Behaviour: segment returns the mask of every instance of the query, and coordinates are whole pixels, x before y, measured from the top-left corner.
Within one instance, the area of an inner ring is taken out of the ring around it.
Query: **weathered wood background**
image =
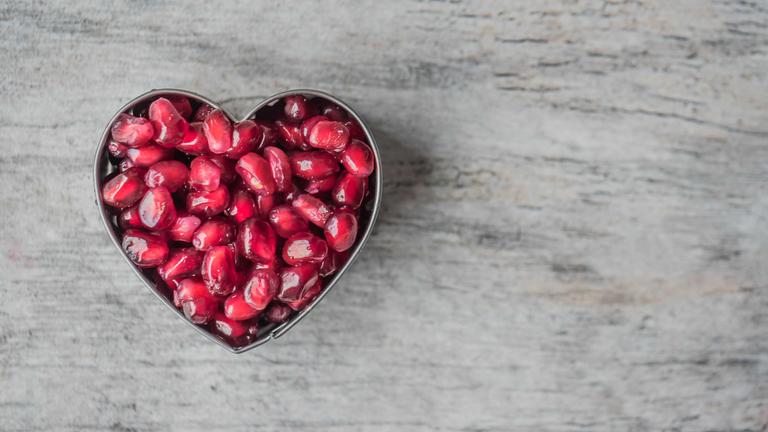
[[[766,1],[375,1],[289,2],[215,1],[49,2],[5,1],[0,9],[0,430],[233,431],[766,431],[768,424],[768,5]],[[120,105],[145,90],[167,86],[194,89],[241,113],[273,91],[306,86],[332,91],[358,108],[374,128],[384,153],[385,193],[380,223],[363,256],[322,306],[280,341],[237,357],[209,343],[168,312],[131,274],[103,231],[92,199],[91,154],[106,122]]]

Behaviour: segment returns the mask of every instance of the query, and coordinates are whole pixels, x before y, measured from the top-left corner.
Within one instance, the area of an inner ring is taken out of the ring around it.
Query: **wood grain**
[[[768,161],[768,4],[760,1],[438,1],[358,2],[135,1],[114,5],[98,2],[11,2],[0,4],[0,318],[0,430],[230,431],[765,431],[768,427],[768,199],[766,184]],[[380,222],[363,256],[322,306],[280,341],[238,357],[210,344],[169,313],[132,276],[100,227],[91,188],[92,152],[106,122],[120,105],[145,90],[169,86],[193,89],[242,113],[266,95],[286,88],[313,87],[329,90],[355,106],[373,126],[384,151],[385,197]]]

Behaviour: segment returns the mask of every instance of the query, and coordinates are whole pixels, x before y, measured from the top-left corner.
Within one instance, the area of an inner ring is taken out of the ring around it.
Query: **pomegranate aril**
[[[317,282],[319,277],[317,265],[313,264],[304,264],[296,266],[283,268],[280,274],[280,289],[277,298],[284,302],[288,302],[297,300],[301,298],[305,292]]]
[[[248,321],[246,322],[237,321],[229,318],[223,313],[217,313],[212,319],[210,324],[212,332],[218,335],[223,339],[237,346],[247,344],[257,335],[258,327],[256,323]]]
[[[252,191],[258,195],[268,195],[274,193],[276,189],[275,183],[272,177],[270,165],[267,160],[255,153],[249,153],[238,159],[235,169],[245,183]]]
[[[192,160],[190,164],[189,181],[190,185],[194,190],[207,191],[212,191],[218,189],[220,185],[222,171],[220,167],[216,164],[207,156],[199,156]]]
[[[163,230],[171,227],[176,220],[177,216],[175,207],[172,196],[168,189],[163,186],[149,189],[139,203],[139,214],[142,224],[147,228],[151,230]]]
[[[191,191],[187,194],[186,201],[187,211],[193,214],[209,217],[222,213],[226,208],[229,201],[229,193],[226,186],[221,185],[216,189],[212,191]]]
[[[308,194],[316,195],[328,192],[333,189],[337,182],[337,177],[333,175],[325,178],[311,180],[307,183],[304,189]]]
[[[275,272],[271,270],[255,270],[251,271],[243,287],[243,294],[246,302],[252,307],[257,310],[264,310],[267,306],[277,294],[280,286],[280,280]]]
[[[217,295],[227,295],[233,292],[236,287],[238,277],[235,265],[235,259],[232,250],[227,246],[214,246],[205,253],[202,264],[202,278],[211,293]]]
[[[305,143],[301,134],[300,125],[281,120],[276,120],[275,123],[276,128],[279,135],[282,139],[288,149],[308,149],[308,147]]]
[[[227,158],[222,155],[210,155],[209,159],[218,166],[221,170],[221,182],[228,184],[236,180],[237,178],[237,174],[235,170],[235,161]]]
[[[310,222],[321,228],[325,226],[326,222],[333,212],[333,208],[314,196],[307,194],[302,194],[295,198],[291,204],[295,211]]]
[[[108,151],[110,155],[116,158],[124,158],[129,147],[124,144],[118,142],[114,140],[110,140],[107,147]]]
[[[168,258],[162,265],[158,266],[157,271],[161,279],[170,285],[175,281],[180,281],[180,280],[199,275],[202,262],[202,257],[200,253],[192,248],[175,249],[170,251]]]
[[[132,161],[136,167],[148,167],[160,161],[173,158],[174,153],[173,149],[165,148],[158,145],[149,144],[138,148],[129,148],[126,152],[126,157]]]
[[[194,233],[202,223],[199,217],[180,211],[177,214],[177,218],[173,225],[169,228],[168,233],[171,239],[175,241],[191,243]]]
[[[266,262],[255,262],[251,267],[250,271],[252,272],[258,270],[270,270],[276,273],[279,271],[282,266],[281,261],[276,257],[272,261]]]
[[[257,214],[257,209],[256,204],[251,194],[246,189],[236,189],[226,210],[226,214],[230,216],[237,224],[247,219],[252,217]]]
[[[264,314],[266,321],[275,324],[279,324],[287,321],[293,312],[293,310],[288,306],[282,303],[276,302],[272,302],[267,308]]]
[[[134,167],[135,167],[135,165],[130,159],[126,158],[121,160],[118,164],[118,168],[119,172],[124,172]]]
[[[275,183],[277,191],[286,192],[290,191],[292,187],[292,183],[291,179],[292,175],[291,164],[289,159],[285,152],[276,147],[268,146],[263,149],[263,154],[267,161],[270,167],[272,177]]]
[[[308,230],[309,226],[307,220],[294,211],[290,205],[279,205],[272,209],[269,214],[268,219],[276,234],[283,238],[287,238],[295,233]]]
[[[315,283],[308,288],[304,292],[299,299],[292,301],[287,301],[286,303],[289,307],[295,311],[299,311],[304,309],[309,303],[313,301],[322,290],[322,281],[318,279]]]
[[[304,142],[309,142],[310,133],[312,129],[318,122],[323,121],[327,121],[330,119],[322,115],[318,115],[307,118],[301,123],[300,130]]]
[[[223,111],[219,110],[214,110],[207,115],[203,123],[203,128],[208,144],[209,150],[215,154],[222,154],[232,147],[232,125],[229,119]]]
[[[235,125],[232,137],[232,146],[225,152],[225,156],[231,159],[238,159],[247,153],[255,149],[261,140],[262,128],[254,122],[249,120],[246,120]]]
[[[342,123],[337,121],[319,121],[311,128],[307,142],[312,147],[330,151],[339,152],[345,148],[349,141],[350,137],[350,133],[346,126]]]
[[[111,129],[111,135],[114,140],[129,147],[139,147],[148,143],[153,137],[155,132],[151,121],[144,118],[132,116],[128,114],[120,114],[115,121]]]
[[[190,124],[181,142],[175,148],[187,154],[200,155],[206,153],[208,150],[208,145],[207,140],[203,131],[203,126],[201,122],[195,122]]]
[[[366,135],[362,127],[355,120],[351,119],[343,122],[344,126],[348,128],[350,139],[366,140]]]
[[[282,257],[285,263],[289,265],[296,265],[306,263],[310,263],[321,264],[328,254],[328,246],[324,240],[309,232],[299,232],[288,238],[283,246],[282,253]]]
[[[275,194],[269,195],[258,195],[256,198],[256,214],[259,218],[266,219],[269,213],[274,206],[276,201]]]
[[[165,262],[169,253],[169,249],[165,240],[160,236],[152,234],[136,229],[129,229],[124,232],[122,239],[122,247],[128,257],[136,266],[144,268],[155,267]]]
[[[333,250],[329,250],[328,254],[321,264],[320,266],[319,273],[321,277],[327,277],[332,275],[345,263],[349,256],[349,251],[341,252],[337,252]]]
[[[171,192],[179,190],[186,182],[189,175],[189,171],[187,167],[184,163],[173,160],[168,161],[162,161],[152,165],[148,170],[144,177],[146,185],[151,188],[162,186],[166,188]]]
[[[342,252],[348,250],[355,242],[358,230],[358,225],[356,215],[350,211],[339,209],[330,216],[327,221],[324,228],[324,233],[328,246],[332,249],[338,252]]]
[[[187,122],[168,99],[161,97],[152,102],[149,107],[148,116],[154,128],[154,141],[165,148],[172,148],[181,143],[187,130],[188,126]]]
[[[103,200],[107,205],[118,208],[123,208],[130,207],[141,199],[147,190],[147,187],[142,178],[142,172],[135,168],[131,168],[119,174],[118,174],[103,185],[102,190],[102,196]]]
[[[337,105],[332,103],[328,103],[328,104],[324,106],[320,112],[323,115],[334,121],[339,121],[339,122],[347,120],[347,115],[346,111]]]
[[[167,96],[166,98],[172,103],[174,107],[181,116],[185,119],[189,119],[192,114],[192,107],[189,99],[183,96]]]
[[[290,191],[287,192],[282,194],[283,198],[283,201],[288,204],[292,203],[293,200],[300,195],[304,193],[304,192],[295,182],[293,183],[292,183]]]
[[[118,225],[124,230],[131,228],[143,228],[139,215],[138,209],[138,205],[134,205],[134,206],[127,208],[120,213],[117,218]]]
[[[366,188],[365,183],[368,180],[365,178],[357,177],[349,173],[343,173],[340,177],[331,194],[332,198],[337,205],[342,206],[349,206],[353,208],[359,208],[365,195]]]
[[[333,155],[323,151],[311,151],[309,152],[295,152],[290,155],[291,168],[294,175],[304,179],[309,180],[324,178],[333,175],[339,171],[339,165]]]
[[[347,171],[356,176],[361,177],[367,177],[373,172],[375,159],[372,150],[365,143],[357,139],[353,139],[340,155],[340,161]]]
[[[308,112],[308,101],[304,96],[298,95],[284,97],[284,113],[289,120],[296,122],[300,121],[305,118]]]
[[[269,262],[273,260],[275,256],[277,243],[275,234],[271,226],[266,222],[252,218],[243,222],[238,226],[237,239],[237,249],[240,254],[250,261]]]
[[[276,127],[273,123],[261,120],[254,120],[252,121],[262,128],[262,132],[261,139],[256,147],[256,151],[260,151],[264,148],[268,146],[275,146],[278,140],[279,134]]]
[[[210,113],[217,109],[212,106],[204,103],[198,107],[198,108],[194,116],[193,121],[198,122],[203,122],[207,117]]]
[[[246,302],[242,289],[239,289],[227,297],[224,304],[224,313],[227,318],[238,321],[247,320],[255,317],[260,314],[261,311],[254,308]]]
[[[189,278],[181,281],[174,293],[174,303],[177,307],[181,307],[187,319],[196,324],[203,324],[209,321],[216,313],[218,309],[219,300],[209,292],[204,282],[196,278]]]
[[[233,225],[222,218],[213,218],[203,223],[195,232],[192,237],[192,244],[197,250],[206,251],[215,246],[230,244],[235,238],[235,230]]]

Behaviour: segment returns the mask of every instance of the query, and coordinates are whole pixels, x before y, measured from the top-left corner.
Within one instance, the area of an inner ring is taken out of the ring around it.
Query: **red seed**
[[[333,189],[337,182],[337,176],[332,175],[327,177],[319,179],[311,180],[308,182],[304,189],[308,194],[316,195],[328,192]]]
[[[252,307],[257,310],[264,310],[267,306],[277,294],[280,286],[280,280],[275,272],[270,270],[253,270],[250,274],[245,283],[243,290],[245,301]]]
[[[303,193],[302,189],[294,182],[293,184],[292,182],[291,190],[283,194],[283,201],[288,204],[292,203],[292,202],[295,198]]]
[[[202,264],[202,278],[211,293],[215,295],[227,295],[233,292],[236,287],[238,277],[235,265],[234,255],[231,249],[227,246],[214,246],[205,253]]]
[[[125,158],[128,147],[124,144],[118,142],[114,140],[110,140],[107,147],[108,151],[110,155],[116,158]]]
[[[247,153],[253,151],[260,142],[262,138],[262,128],[254,122],[249,120],[238,122],[235,126],[232,137],[232,146],[225,152],[225,156],[231,159],[238,159]]]
[[[335,158],[329,153],[322,151],[311,151],[309,152],[295,152],[290,155],[290,160],[293,174],[303,179],[310,180],[324,178],[339,172],[339,165]]]
[[[340,161],[347,170],[353,175],[361,177],[367,177],[373,172],[375,159],[372,151],[365,143],[357,139],[353,139],[341,154],[340,157]]]
[[[246,302],[242,289],[239,289],[227,297],[224,304],[224,313],[227,318],[238,321],[248,320],[255,317],[260,314],[261,311],[254,308]]]
[[[196,122],[203,122],[211,112],[215,110],[216,108],[204,103],[200,105],[200,106],[195,113],[194,120]]]
[[[201,224],[201,220],[197,216],[189,214],[184,211],[177,211],[177,218],[173,225],[169,228],[168,233],[172,240],[177,241],[191,243],[193,234]]]
[[[167,96],[166,98],[172,103],[174,107],[181,116],[186,119],[189,119],[192,114],[192,107],[189,99],[183,96]]]
[[[281,283],[278,297],[281,301],[288,302],[297,300],[301,298],[305,292],[317,282],[319,278],[317,265],[313,264],[304,264],[296,266],[284,268],[280,274]]]
[[[129,207],[139,201],[147,190],[146,186],[142,179],[142,173],[136,168],[131,168],[117,175],[105,183],[102,188],[102,196],[103,200],[107,205],[118,208],[124,208]]]
[[[217,313],[210,322],[212,332],[227,341],[236,346],[246,345],[252,341],[257,335],[258,331],[257,323],[249,321],[243,322],[230,319],[223,313]]]
[[[358,122],[353,119],[348,120],[342,123],[348,128],[349,132],[350,139],[366,140],[367,138],[365,133],[363,129]]]
[[[326,222],[333,212],[333,208],[317,198],[308,194],[302,194],[293,200],[291,205],[296,212],[307,220],[320,227],[324,227]]]
[[[301,95],[292,95],[284,98],[285,105],[284,106],[284,113],[289,120],[296,122],[301,121],[308,114],[308,103],[306,98]]]
[[[284,304],[276,302],[272,302],[267,308],[264,315],[266,320],[271,323],[278,324],[287,321],[290,316],[293,312],[291,308]]]
[[[237,174],[235,170],[235,161],[227,158],[222,155],[209,155],[209,159],[217,165],[218,165],[222,172],[221,177],[221,182],[227,184],[231,183],[237,179]]]
[[[232,125],[229,119],[223,111],[217,109],[210,112],[203,122],[203,128],[208,144],[209,150],[215,154],[222,154],[232,147],[232,134],[233,130]]]
[[[245,183],[252,191],[258,195],[268,195],[274,193],[276,189],[275,183],[272,177],[270,165],[267,160],[255,153],[248,153],[238,160],[235,169]]]
[[[319,273],[321,277],[327,277],[332,275],[337,272],[338,269],[341,268],[348,258],[350,253],[346,252],[337,252],[333,250],[329,250],[328,254],[321,264],[320,267]]]
[[[275,124],[278,134],[282,139],[285,144],[285,147],[289,149],[308,149],[308,147],[305,143],[301,134],[300,125],[281,120],[276,120]]]
[[[152,165],[148,170],[144,177],[146,185],[151,188],[162,186],[166,188],[171,192],[179,190],[186,182],[189,175],[189,171],[186,165],[179,161],[172,160],[168,161],[162,161]]]
[[[299,311],[302,310],[319,295],[322,290],[322,281],[318,279],[313,285],[306,289],[306,290],[299,299],[293,301],[289,301],[286,303],[289,307],[295,311]]]
[[[129,147],[139,147],[148,143],[153,137],[155,131],[151,122],[144,118],[132,116],[128,114],[120,114],[115,121],[111,129],[111,134],[113,139],[118,142],[124,144]]]
[[[203,126],[201,122],[195,122],[190,124],[183,138],[181,143],[176,146],[176,149],[188,154],[199,155],[206,153],[208,150],[208,145],[207,140],[203,131]]]
[[[277,144],[279,134],[276,127],[273,123],[261,120],[254,120],[252,121],[261,127],[262,131],[261,139],[257,145],[255,150],[260,151],[264,148],[268,146],[273,146]]]
[[[309,226],[307,221],[292,209],[291,205],[279,205],[272,209],[269,214],[268,219],[276,234],[283,238],[287,238],[295,233],[308,230]]]
[[[306,263],[310,263],[321,264],[328,254],[328,246],[324,240],[309,232],[299,232],[288,238],[285,243],[282,250],[282,257],[285,263],[289,265],[296,265]]]
[[[237,251],[250,261],[269,262],[274,259],[276,251],[276,237],[274,232],[270,225],[266,222],[252,218],[243,222],[238,226],[237,239]]]
[[[350,136],[350,132],[343,123],[335,121],[318,121],[312,128],[307,143],[312,147],[330,151],[339,152],[343,150],[349,142]]]
[[[276,273],[281,269],[282,265],[281,261],[275,257],[276,258],[269,262],[255,262],[251,267],[250,271],[252,272],[258,270],[269,270]]]
[[[235,238],[235,230],[233,225],[222,218],[218,217],[204,222],[195,232],[192,237],[192,244],[197,250],[206,251],[214,246],[230,244]]]
[[[177,216],[172,196],[168,189],[163,186],[149,189],[139,203],[139,214],[142,224],[147,228],[151,230],[163,230],[171,227],[176,220]]]
[[[162,237],[136,229],[127,229],[123,235],[122,242],[122,247],[128,257],[139,267],[146,268],[155,267],[166,261],[169,253],[169,249],[167,243]]]
[[[272,177],[275,183],[277,191],[286,192],[291,191],[292,185],[292,180],[291,182],[292,173],[290,161],[284,151],[276,147],[268,146],[263,149],[263,155],[267,160],[270,167]]]
[[[320,121],[329,121],[330,119],[323,115],[317,115],[308,118],[304,120],[301,124],[300,129],[301,134],[304,142],[309,142],[310,133],[312,128]]]
[[[199,274],[202,262],[202,257],[200,253],[192,248],[183,248],[179,249],[174,249],[170,251],[167,261],[157,268],[158,274],[163,281],[170,285],[175,281],[182,281],[180,280],[200,275]]]
[[[172,148],[181,143],[187,130],[188,126],[187,122],[168,99],[161,97],[152,102],[149,107],[148,116],[154,128],[154,139],[157,144],[167,148]]]
[[[162,160],[171,159],[173,158],[174,153],[173,149],[165,148],[157,145],[150,144],[137,148],[129,148],[126,152],[126,157],[132,161],[136,167],[148,167]]]
[[[366,189],[365,183],[367,179],[365,178],[357,177],[349,173],[343,173],[340,177],[331,194],[332,198],[337,205],[342,206],[349,206],[353,208],[359,208],[365,195]]]
[[[196,324],[203,324],[211,320],[216,313],[218,309],[219,300],[209,292],[205,284],[197,278],[183,279],[174,293],[174,303],[181,307],[187,319]]]
[[[321,114],[325,116],[334,121],[339,121],[339,122],[347,120],[347,115],[346,111],[337,105],[332,103],[327,103],[329,104],[325,105],[321,111]]]
[[[209,217],[222,213],[226,208],[229,201],[229,192],[226,186],[222,186],[212,191],[190,191],[186,198],[186,206],[188,211],[193,214]]]
[[[251,194],[247,190],[238,188],[232,195],[232,197],[226,212],[237,224],[249,218],[253,217],[257,212],[256,204]],[[267,196],[271,197],[272,195]]]
[[[122,211],[118,216],[117,221],[120,228],[124,230],[131,228],[143,228],[139,215],[138,210],[138,205],[135,205]]]
[[[274,194],[270,195],[258,195],[256,198],[256,215],[260,218],[264,219],[268,217],[269,212],[271,211],[275,204],[276,199]]]
[[[342,252],[347,250],[352,247],[355,242],[358,230],[358,225],[356,216],[350,211],[341,209],[336,211],[333,215],[329,217],[324,228],[324,233],[328,246],[335,251]]]
[[[221,177],[222,171],[220,167],[216,164],[207,156],[198,156],[190,162],[189,182],[192,189],[202,191],[212,191],[218,189],[221,183]]]
[[[135,165],[130,159],[126,158],[121,160],[118,164],[119,172],[124,172],[130,169],[131,168],[135,167]],[[140,169],[142,168],[137,168]]]

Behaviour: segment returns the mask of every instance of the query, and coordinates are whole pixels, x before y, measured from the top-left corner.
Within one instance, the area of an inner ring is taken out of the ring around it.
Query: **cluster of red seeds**
[[[323,290],[323,282],[344,264],[357,237],[363,204],[368,196],[368,178],[374,169],[374,157],[361,126],[338,106],[323,99],[292,95],[258,113],[257,118],[233,124],[224,112],[179,96],[159,97],[146,106],[120,115],[112,126],[108,152],[119,169],[102,187],[102,200],[114,209],[124,251],[131,260],[171,289],[174,303],[192,323],[209,325],[212,331],[236,347],[253,341],[262,325],[282,323],[313,300]]]

